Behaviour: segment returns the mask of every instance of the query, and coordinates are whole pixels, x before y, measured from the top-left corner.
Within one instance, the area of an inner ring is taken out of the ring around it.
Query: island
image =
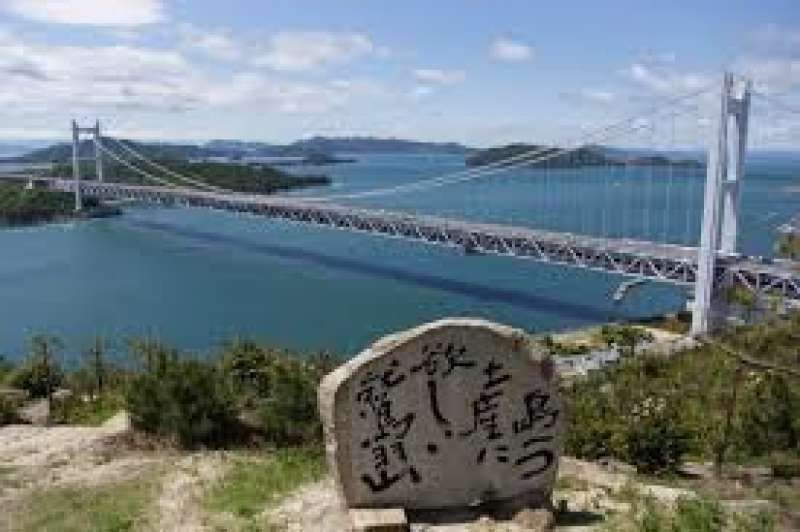
[[[590,166],[673,166],[700,168],[705,165],[696,159],[674,159],[661,154],[650,154],[642,155],[602,146],[587,146],[564,152],[564,148],[526,143],[515,143],[476,151],[466,158],[466,166],[477,167],[489,165],[561,168],[574,168]]]
[[[39,188],[27,188],[21,184],[7,183],[0,183],[0,226],[9,226],[30,225],[39,223],[64,221],[77,218],[92,218],[116,215],[120,212],[117,208],[104,204],[95,198],[84,198],[84,209],[80,212],[74,211],[74,196],[70,193]]]
[[[236,192],[252,194],[272,194],[297,188],[328,185],[331,181],[329,177],[324,175],[312,175],[296,176],[265,165],[245,165],[233,163],[203,162],[194,162],[175,160],[158,160],[152,161],[169,172],[141,163],[136,165],[162,180],[178,186],[193,187],[194,185],[177,177],[179,175],[211,186]],[[128,167],[113,161],[104,160],[104,179],[109,182],[142,185],[160,185]],[[72,166],[64,163],[54,165],[45,175],[49,177],[68,178],[72,177]],[[95,168],[91,162],[82,166],[82,175],[87,179],[95,179]]]

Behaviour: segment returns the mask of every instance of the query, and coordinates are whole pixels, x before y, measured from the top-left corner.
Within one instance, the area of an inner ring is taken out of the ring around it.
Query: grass
[[[73,396],[55,404],[52,417],[54,422],[62,424],[78,425],[99,426],[125,408],[124,397],[120,394],[106,393],[92,400],[85,400],[81,397]]]
[[[696,499],[678,499],[674,505],[661,504],[651,497],[643,496],[636,491],[624,493],[624,498],[633,504],[631,514],[614,514],[604,524],[605,531],[633,532],[772,532],[776,530],[776,516],[766,511],[751,513],[727,513],[716,499],[702,496]]]
[[[0,528],[16,532],[50,531],[69,532],[118,532],[134,530],[145,527],[147,508],[155,495],[157,485],[157,476],[147,475],[115,484],[92,487],[62,487],[37,490],[27,495],[24,500],[16,502],[9,512],[0,516]]]
[[[17,467],[0,465],[0,495],[3,495],[4,491],[9,488],[13,489],[21,487],[24,484],[24,480],[19,477]]]
[[[249,522],[267,507],[276,503],[285,495],[301,485],[321,478],[326,470],[323,451],[318,448],[287,448],[278,450],[264,456],[254,455],[243,456],[234,458],[231,467],[221,479],[207,494],[204,502],[207,510],[216,513],[226,513]]]

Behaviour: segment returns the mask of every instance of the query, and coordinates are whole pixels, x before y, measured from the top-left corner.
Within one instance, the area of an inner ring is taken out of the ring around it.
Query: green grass
[[[657,502],[652,498],[634,494],[630,499],[633,511],[629,514],[617,514],[610,517],[604,524],[603,530],[619,532],[774,532],[776,525],[776,517],[765,511],[749,514],[740,514],[726,513],[720,503],[712,498],[701,497],[697,499],[679,499],[673,507]]]
[[[55,404],[52,416],[54,422],[62,424],[78,425],[99,426],[125,408],[124,397],[120,394],[107,393],[92,400],[85,400],[79,397],[73,396]]]
[[[267,506],[277,503],[279,499],[301,485],[321,478],[326,470],[323,450],[316,448],[288,448],[275,451],[267,455],[251,455],[234,458],[231,467],[223,477],[208,493],[205,500],[205,506],[211,512],[231,514],[241,519],[250,520],[264,510]]]
[[[13,489],[21,487],[24,483],[24,479],[19,478],[17,467],[0,465],[0,495],[2,495],[6,489]]]
[[[23,500],[16,502],[7,514],[0,517],[0,528],[16,532],[50,531],[67,532],[117,532],[135,530],[146,527],[146,510],[155,495],[158,484],[156,475],[148,475],[116,484],[93,487],[63,487],[34,491]]]

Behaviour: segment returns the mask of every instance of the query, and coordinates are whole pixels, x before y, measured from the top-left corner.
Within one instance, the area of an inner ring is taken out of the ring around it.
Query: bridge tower
[[[744,176],[751,87],[751,83],[736,84],[732,74],[726,73],[724,77],[715,139],[709,147],[700,245],[698,253],[698,271],[696,280],[691,332],[694,336],[708,333],[712,327],[715,303],[723,295],[717,292],[725,287],[717,282],[716,265],[718,257],[736,255],[740,192],[740,185]]]
[[[103,180],[103,164],[101,152],[102,147],[101,142],[100,123],[97,119],[94,127],[88,127],[84,128],[79,126],[76,120],[72,120],[72,158],[73,180],[73,187],[75,198],[75,211],[81,211],[83,207],[81,187],[81,174],[80,161],[85,160],[94,161],[96,170],[97,179],[102,182]],[[80,143],[82,134],[88,134],[92,136],[94,150],[93,151],[93,157],[85,158],[80,157]]]

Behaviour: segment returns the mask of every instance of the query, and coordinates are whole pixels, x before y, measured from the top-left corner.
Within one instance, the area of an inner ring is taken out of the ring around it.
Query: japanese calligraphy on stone
[[[520,331],[479,320],[445,320],[387,338],[326,378],[321,388],[321,408],[326,429],[326,445],[343,495],[349,506],[402,506],[408,508],[440,508],[467,505],[482,501],[509,499],[532,491],[549,495],[555,477],[563,418],[551,361]]]

